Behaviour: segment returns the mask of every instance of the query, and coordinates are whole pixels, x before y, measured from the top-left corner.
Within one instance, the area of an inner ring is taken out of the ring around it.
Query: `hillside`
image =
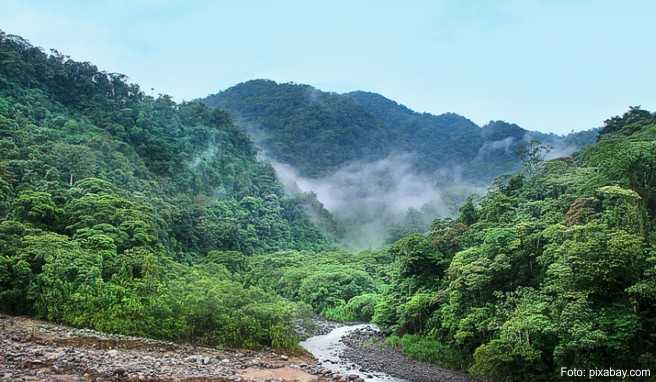
[[[8,378],[39,378],[49,373],[126,380],[154,377],[166,369],[176,379],[306,378],[360,381],[370,373],[402,377],[415,382],[480,378],[492,381],[558,380],[562,369],[656,371],[656,115],[637,106],[604,122],[603,128],[562,137],[526,131],[517,125],[497,120],[481,128],[457,114],[418,114],[379,95],[358,92],[342,95],[322,92],[307,86],[259,80],[245,83],[202,101],[175,103],[167,96],[149,97],[119,74],[105,73],[89,63],[77,62],[55,51],[48,55],[21,38],[0,32],[0,280],[1,374]],[[300,371],[299,340],[338,324],[317,325],[317,315],[335,322],[374,322],[383,332],[364,327],[334,339],[345,346],[343,353]],[[361,242],[362,252],[339,248],[329,235]],[[18,314],[59,324],[47,324]]]
[[[435,219],[430,235],[410,235],[394,244],[390,251],[399,261],[398,272],[376,306],[372,319],[393,335],[390,341],[417,357],[447,366],[467,369],[473,374],[496,380],[555,380],[561,367],[633,369],[655,367],[654,349],[656,288],[654,246],[656,215],[656,115],[632,107],[629,113],[607,120],[598,142],[572,157],[536,163],[539,169],[533,174],[519,173],[501,183],[476,203],[469,201],[462,207],[456,219]]]
[[[411,154],[413,170],[435,176],[437,181],[444,183],[457,177],[478,184],[485,184],[496,176],[516,170],[520,164],[513,151],[524,142],[534,139],[563,149],[567,147],[568,154],[594,141],[596,135],[593,131],[575,139],[525,130],[516,125],[497,121],[481,127],[462,116],[452,113],[437,115],[416,112],[378,94],[360,91],[342,94],[324,92],[308,85],[282,83],[266,80],[254,80],[239,84],[202,100],[208,105],[221,108],[229,112],[248,128],[258,144],[275,160],[291,166],[302,176],[313,178],[325,176],[352,162],[367,163],[400,154]]]
[[[240,84],[216,95],[207,97],[204,101],[207,105],[230,111],[253,135],[256,142],[277,160],[294,166],[304,175],[316,176],[323,175],[350,161],[379,159],[385,155],[384,147],[391,136],[375,118],[349,99],[336,94],[322,92],[307,85],[285,84],[279,85],[272,81],[256,80]]]
[[[246,132],[234,124],[225,112],[213,110],[198,102],[176,104],[167,96],[149,97],[119,74],[102,72],[90,63],[76,62],[55,51],[49,55],[20,38],[0,33],[0,307],[10,314],[28,314],[64,323],[122,333],[213,344],[294,346],[289,320],[297,307],[264,290],[244,287],[232,273],[245,256],[285,249],[322,249],[332,246],[306,214],[308,201],[285,193],[270,165],[256,158],[256,150]]]
[[[355,249],[377,248],[410,233],[425,233],[435,217],[451,216],[469,193],[482,193],[495,177],[518,170],[521,162],[517,152],[535,140],[551,146],[550,158],[569,155],[596,140],[597,130],[590,130],[565,136],[528,131],[516,125],[501,121],[493,121],[482,127],[459,115],[451,113],[436,115],[415,112],[378,94],[359,91],[345,94],[327,93],[306,85],[253,79],[203,99],[204,103],[227,111],[246,128],[267,158],[271,159],[277,174],[288,191],[315,193],[318,200],[333,216],[336,223],[325,219],[322,227],[340,226],[329,231],[344,244]]]

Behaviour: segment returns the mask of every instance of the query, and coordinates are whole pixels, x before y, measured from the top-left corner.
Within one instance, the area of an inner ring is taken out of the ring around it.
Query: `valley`
[[[408,233],[427,233],[434,218],[453,216],[469,194],[485,194],[487,186],[496,178],[520,170],[522,162],[517,152],[534,140],[550,147],[544,157],[551,159],[572,154],[595,141],[599,129],[591,129],[565,135],[548,134],[527,130],[515,124],[503,121],[491,121],[481,127],[463,116],[453,113],[436,115],[416,112],[380,94],[358,91],[341,94],[323,91],[308,85],[292,83],[278,83],[268,80],[250,80],[200,100],[206,105],[228,111],[239,125],[247,130],[264,157],[271,162],[281,182],[289,192],[308,194],[332,214],[331,220],[314,218],[315,222],[343,245],[356,250],[371,249],[392,243]],[[310,216],[322,215],[317,211]]]
[[[558,379],[560,367],[656,369],[656,114],[635,105],[594,129],[562,136],[531,131],[501,120],[480,127],[461,115],[417,113],[378,94],[366,92],[328,93],[306,85],[259,80],[245,82],[203,99],[176,103],[169,95],[149,95],[123,75],[108,72],[55,51],[47,53],[19,36],[0,31],[0,313],[0,376],[6,380],[58,380],[285,381],[438,380],[542,381]],[[336,330],[316,332],[317,317],[333,322],[322,327]]]

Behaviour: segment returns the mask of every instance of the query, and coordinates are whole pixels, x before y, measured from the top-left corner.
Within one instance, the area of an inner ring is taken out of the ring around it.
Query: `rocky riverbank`
[[[252,381],[282,381],[319,382],[331,380],[320,375],[324,370],[317,369],[315,360],[309,355],[284,355],[271,350],[257,351],[230,349],[222,350],[178,344],[142,338],[107,334],[85,329],[77,329],[22,317],[0,316],[0,381],[180,381],[192,381],[196,382],[213,381],[239,382]]]
[[[385,343],[383,334],[371,327],[364,327],[352,331],[342,337],[341,342],[345,345],[340,355],[343,360],[356,364],[364,371],[381,372],[407,381],[416,382],[470,382],[474,380],[465,374],[450,370],[441,368],[434,365],[413,360],[405,356],[402,352],[389,346]]]
[[[254,381],[263,382],[358,382],[388,380],[383,374],[409,381],[423,382],[446,381],[471,381],[465,375],[408,359],[396,350],[385,345],[381,334],[370,327],[356,329],[343,336],[339,341],[344,346],[336,358],[316,360],[309,354],[283,354],[270,350],[215,349],[135,337],[108,334],[86,329],[78,329],[27,318],[0,315],[0,381],[58,381],[62,382],[85,381],[132,381],[171,382],[175,381],[202,382],[209,381],[242,382]],[[318,320],[311,331],[318,336],[331,332],[339,324]]]
[[[315,336],[328,334],[330,332],[334,329],[344,325],[337,322],[329,321],[317,315],[311,319],[306,321],[297,321],[294,325],[294,330],[301,341],[305,340],[311,337]]]

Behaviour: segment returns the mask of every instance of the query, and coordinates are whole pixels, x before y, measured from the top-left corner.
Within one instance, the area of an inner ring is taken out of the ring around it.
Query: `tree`
[[[390,249],[390,253],[399,260],[401,277],[440,277],[448,264],[443,255],[435,250],[431,245],[430,240],[422,235],[418,234],[414,234],[397,241]]]
[[[54,230],[57,229],[56,225],[62,212],[60,208],[53,202],[52,195],[46,192],[30,191],[24,191],[19,193],[14,203],[14,215],[18,218],[42,227],[47,227]]]
[[[534,176],[539,170],[542,167],[545,157],[552,148],[552,146],[547,144],[543,144],[536,140],[532,140],[521,145],[516,149],[516,153],[522,162],[523,171],[528,178]]]
[[[5,217],[9,211],[10,205],[11,200],[13,196],[13,191],[11,186],[0,174],[0,219]]]
[[[458,221],[463,224],[469,226],[475,223],[478,219],[478,214],[473,201],[473,196],[469,196],[466,200],[464,204],[459,208],[459,214]]]
[[[215,250],[209,252],[205,261],[209,262],[224,265],[230,272],[237,273],[243,272],[246,270],[247,264],[245,256],[241,253],[237,251],[219,251]]]

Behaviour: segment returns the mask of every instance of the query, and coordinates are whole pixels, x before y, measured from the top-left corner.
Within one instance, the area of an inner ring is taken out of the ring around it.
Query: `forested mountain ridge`
[[[316,193],[318,199],[331,212],[341,229],[336,235],[343,244],[355,249],[377,248],[412,232],[424,233],[429,230],[431,219],[452,215],[468,193],[481,193],[496,176],[512,173],[520,167],[520,152],[535,140],[552,147],[549,157],[566,156],[595,141],[598,129],[563,136],[533,132],[503,121],[492,121],[481,128],[465,117],[452,113],[437,115],[416,112],[378,94],[360,91],[342,94],[324,92],[307,85],[253,79],[201,100],[207,105],[226,110],[248,130],[258,146],[272,162],[286,189]]]
[[[300,169],[302,173],[319,176],[337,168],[347,162],[358,160],[373,160],[384,155],[383,147],[390,136],[375,118],[350,100],[337,94],[322,92],[308,85],[280,84],[265,80],[253,80],[235,86],[214,96],[209,96],[202,101],[208,105],[230,111],[255,136],[255,140],[279,161],[289,164]]]
[[[524,142],[534,139],[557,146],[567,145],[568,154],[594,141],[596,132],[581,134],[575,139],[525,130],[516,125],[499,121],[480,127],[464,117],[453,113],[437,115],[415,112],[378,94],[360,91],[342,94],[324,92],[307,85],[274,82],[269,80],[252,80],[237,85],[202,100],[207,104],[227,110],[243,122],[259,143],[274,159],[292,166],[303,176],[318,177],[328,174],[353,161],[368,162],[379,160],[394,154],[406,153],[413,154],[416,170],[428,174],[453,175],[454,171],[468,180],[483,184],[498,175],[518,169],[519,162],[513,151]]]
[[[236,233],[250,224],[263,235],[251,248],[237,247],[248,240],[225,237],[221,243],[212,246],[246,251],[280,249],[294,241],[291,234],[292,226],[304,226],[309,232],[295,232],[294,238],[310,235],[306,243],[320,241],[320,236],[307,223],[288,224],[296,219],[303,219],[292,202],[288,201],[269,163],[257,161],[255,148],[243,130],[233,124],[229,116],[220,110],[210,110],[198,102],[176,104],[167,96],[152,98],[144,95],[136,85],[126,83],[123,75],[100,72],[92,64],[75,62],[57,53],[48,56],[16,37],[3,37],[4,58],[1,77],[5,131],[3,173],[19,188],[70,187],[83,178],[97,177],[110,182],[127,193],[138,190],[166,209],[178,205],[177,211],[168,211],[181,229],[185,218],[176,214],[193,210],[201,214],[211,214],[206,207],[219,208],[216,203],[227,203],[231,200],[242,204],[230,207],[246,215],[255,214],[253,221],[234,228]],[[197,234],[180,229],[169,242],[175,242],[185,250],[207,249],[193,238]],[[49,140],[49,150],[38,145],[47,143],[37,140],[17,142],[16,131],[23,123],[35,127],[32,135]],[[264,243],[274,238],[276,229],[281,229],[279,244]],[[271,223],[271,227],[256,227],[262,222]],[[270,219],[259,219],[267,214],[272,214]],[[38,164],[27,160],[44,162]]]
[[[499,120],[481,128],[461,116],[417,114],[378,95],[359,92],[343,95],[322,93],[308,86],[257,81],[247,85],[265,89],[230,97],[230,101],[250,114],[236,114],[241,123],[267,124],[275,134],[254,137],[286,155],[289,163],[309,154],[306,175],[319,176],[352,161],[375,161],[371,166],[343,170],[323,180],[352,186],[359,205],[345,203],[354,216],[364,210],[386,218],[382,196],[407,203],[409,194],[423,204],[435,195],[413,171],[431,173],[442,159],[417,161],[412,169],[389,159],[390,147],[418,147],[415,158],[431,154],[413,138],[444,145],[442,132],[453,132],[444,155],[491,165],[461,172],[466,178],[482,171],[488,176],[520,165],[519,172],[496,178],[485,195],[468,197],[453,218],[436,218],[426,234],[406,234],[426,215],[413,208],[396,231],[393,245],[361,252],[338,251],[308,216],[334,225],[332,218],[312,194],[294,195],[284,191],[271,164],[257,159],[257,148],[247,133],[226,112],[197,101],[177,104],[167,96],[149,97],[119,74],[104,73],[91,64],[77,62],[56,52],[47,54],[18,37],[0,33],[0,312],[25,314],[80,327],[214,346],[294,348],[298,344],[296,325],[314,313],[338,321],[373,321],[388,334],[386,342],[413,357],[495,381],[557,380],[562,367],[586,369],[656,369],[656,115],[636,107],[606,121],[600,130],[559,137],[528,132],[517,126]],[[533,138],[566,147],[582,147],[598,135],[598,140],[577,153],[549,160],[547,146],[526,140]],[[518,143],[528,143],[521,162],[512,152]],[[251,126],[251,135],[263,127]],[[463,143],[476,142],[475,150]]]
[[[48,55],[21,38],[0,32],[0,305],[5,312],[36,315],[60,322],[123,333],[249,346],[289,341],[289,317],[296,308],[267,292],[254,288],[245,288],[230,272],[247,255],[285,249],[320,249],[332,246],[306,214],[307,200],[285,194],[270,164],[257,159],[255,147],[246,132],[234,124],[224,111],[213,110],[199,102],[175,104],[168,96],[149,97],[119,74],[102,72],[90,63],[76,62],[55,51]]]
[[[476,203],[471,199],[462,206],[456,219],[435,219],[431,234],[406,236],[389,249],[398,261],[398,269],[389,289],[379,298],[372,320],[395,335],[389,339],[410,354],[442,365],[467,369],[474,374],[501,381],[557,380],[561,368],[655,368],[654,350],[656,290],[656,260],[654,249],[656,214],[656,115],[636,107],[621,116],[606,120],[598,142],[570,158],[525,163],[525,171],[498,181],[490,192]]]

